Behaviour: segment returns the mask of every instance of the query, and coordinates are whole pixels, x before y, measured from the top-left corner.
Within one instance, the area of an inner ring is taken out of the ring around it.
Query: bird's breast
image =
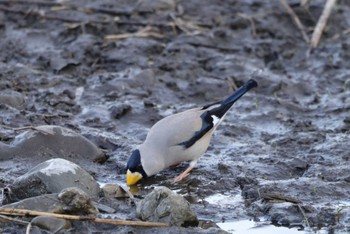
[[[177,145],[169,148],[168,156],[167,154],[166,156],[168,159],[166,163],[166,167],[169,167],[180,163],[184,161],[189,161],[198,160],[206,151],[210,143],[212,132],[208,132],[207,134],[200,139],[194,144],[190,147],[186,148],[182,145]]]

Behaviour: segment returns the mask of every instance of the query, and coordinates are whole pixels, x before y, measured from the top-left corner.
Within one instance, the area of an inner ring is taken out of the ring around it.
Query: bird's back
[[[143,155],[143,160],[144,168],[148,169],[150,174],[155,174],[164,169],[170,166],[175,165],[187,160],[197,160],[206,150],[209,144],[212,132],[208,132],[207,137],[204,137],[194,145],[186,149],[181,143],[187,141],[193,137],[195,133],[201,129],[202,125],[202,121],[200,117],[203,112],[202,108],[195,108],[166,117],[157,122],[150,130],[144,143],[140,147],[141,155]],[[158,165],[150,165],[151,162]],[[152,168],[156,168],[158,169],[153,171]]]

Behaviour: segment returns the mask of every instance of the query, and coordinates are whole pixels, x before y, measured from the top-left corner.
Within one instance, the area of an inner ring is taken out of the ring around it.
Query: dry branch
[[[189,35],[193,35],[198,34],[202,32],[206,31],[206,29],[193,22],[187,21],[184,20],[180,18],[175,16],[174,14],[170,14],[170,18],[171,17],[173,21],[175,26],[176,26],[181,30],[187,34]]]
[[[300,3],[301,6],[304,7],[308,5],[310,1],[311,0],[301,0]]]
[[[303,204],[301,203],[303,202],[298,199],[291,196],[280,194],[271,193],[267,193],[260,196],[264,199],[271,200],[275,200],[288,202],[296,204]]]
[[[131,37],[150,37],[161,38],[165,37],[156,29],[151,27],[146,27],[135,33],[116,34],[112,35],[107,35],[105,36],[105,40],[113,41],[130,38]]]
[[[1,208],[0,209],[0,214],[6,215],[10,215],[27,216],[27,215],[34,216],[47,216],[59,218],[68,220],[87,221],[98,223],[100,223],[118,225],[140,226],[147,227],[168,227],[169,225],[165,223],[156,222],[134,221],[125,220],[107,219],[95,218],[97,217],[83,216],[71,215],[63,214],[59,214],[47,212],[43,212],[23,209]]]
[[[238,13],[237,15],[242,18],[245,19],[246,19],[250,22],[252,35],[255,38],[257,36],[255,23],[254,21],[254,17],[243,13]]]
[[[26,126],[17,128],[13,128],[5,125],[0,125],[2,127],[6,129],[9,129],[13,131],[18,131],[27,130],[29,129],[37,131],[45,135],[54,135],[55,133],[47,129],[46,130],[37,128],[38,127],[30,126]]]
[[[80,24],[84,23],[107,24],[113,23],[119,25],[145,26],[164,27],[173,27],[175,23],[171,22],[162,22],[133,20],[131,19],[125,20],[115,19],[111,17],[105,17],[102,20],[98,19],[82,19],[63,16],[57,14],[49,14],[53,12],[48,11],[44,11],[32,10],[31,11],[2,6],[0,4],[0,11],[9,12],[7,13],[19,14],[27,16],[32,16],[37,17],[48,20],[55,20],[72,23],[80,23]],[[203,27],[207,27],[209,28],[213,26],[203,23],[198,24]]]
[[[316,48],[318,45],[324,29],[327,23],[327,21],[329,17],[336,2],[336,0],[327,0],[323,11],[317,23],[311,38],[310,44],[311,48]]]
[[[303,25],[298,17],[293,10],[285,0],[279,0],[281,5],[282,5],[287,12],[290,16],[296,25],[299,29],[305,42],[309,43],[309,38],[306,32],[304,25]]]
[[[26,5],[34,6],[35,5],[43,7],[49,7],[58,9],[58,8],[74,10],[78,10],[84,12],[89,12],[107,14],[115,16],[118,15],[122,15],[129,16],[136,12],[132,11],[128,11],[128,10],[104,8],[92,7],[79,7],[75,5],[66,3],[62,3],[57,1],[41,1],[37,0],[33,1],[25,0],[0,0],[0,4],[4,4],[7,5],[11,4]],[[142,11],[138,10],[137,13],[153,13],[150,11]]]
[[[0,215],[0,222],[16,223],[20,224],[27,225],[29,222],[13,218],[8,217],[4,215]]]
[[[297,204],[298,207],[300,211],[303,216],[306,223],[308,227],[309,228],[310,228],[310,224],[308,220],[308,218],[305,213],[303,209],[300,204]]]

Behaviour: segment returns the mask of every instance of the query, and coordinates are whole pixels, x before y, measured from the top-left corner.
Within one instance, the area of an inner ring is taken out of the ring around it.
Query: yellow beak
[[[141,180],[143,176],[142,175],[141,173],[137,172],[132,173],[130,170],[127,170],[126,178],[127,184],[128,186],[136,184],[139,180]]]

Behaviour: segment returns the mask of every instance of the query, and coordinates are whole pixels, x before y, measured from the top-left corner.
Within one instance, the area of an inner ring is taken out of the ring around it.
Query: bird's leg
[[[188,168],[178,176],[174,178],[174,181],[177,182],[181,181],[183,179],[189,175],[189,173],[194,167],[197,163],[197,160],[193,161],[192,160]]]
[[[186,169],[186,170],[176,177],[174,179],[175,182],[178,182],[182,180],[189,175],[189,172],[194,168],[190,166]]]

